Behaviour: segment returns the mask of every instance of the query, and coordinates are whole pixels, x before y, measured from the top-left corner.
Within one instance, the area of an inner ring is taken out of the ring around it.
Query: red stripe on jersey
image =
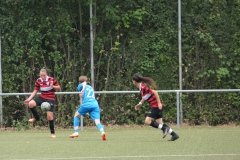
[[[158,107],[158,103],[156,97],[152,91],[153,90],[146,85],[147,84],[141,83],[140,84],[140,91],[142,98],[144,97],[148,97],[147,100],[147,101],[150,105],[152,108],[156,108]]]
[[[45,99],[51,100],[55,100],[55,91],[51,86],[52,84],[56,86],[59,85],[57,81],[52,77],[49,77],[47,76],[45,81],[40,78],[37,79],[35,83],[35,90],[40,90],[41,92],[40,97],[44,98]]]

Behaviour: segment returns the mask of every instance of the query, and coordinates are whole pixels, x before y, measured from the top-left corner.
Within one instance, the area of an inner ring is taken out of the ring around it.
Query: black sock
[[[161,130],[163,130],[164,131],[166,127],[165,123],[164,125],[163,123]]]
[[[33,115],[36,120],[39,120],[40,118],[37,112],[36,107],[32,107],[34,108],[30,108],[31,111]]]
[[[164,129],[170,126],[167,126],[169,125],[164,124],[163,125],[162,129]]]
[[[157,122],[153,121],[152,121],[150,125],[151,126],[155,128],[158,128],[159,124]]]
[[[172,133],[169,135],[174,135],[175,133],[173,130]]]
[[[54,121],[53,120],[49,120],[49,126],[51,134],[55,134],[54,127]]]

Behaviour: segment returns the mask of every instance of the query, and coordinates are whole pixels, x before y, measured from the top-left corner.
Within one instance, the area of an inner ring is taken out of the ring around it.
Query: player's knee
[[[100,119],[95,119],[94,121],[97,126],[100,122]]]
[[[158,119],[155,121],[160,124],[163,124],[162,118]]]
[[[145,124],[150,125],[152,121],[153,120],[145,119]]]
[[[28,105],[30,109],[31,108],[32,108],[36,106],[36,102],[32,100],[31,100]]]
[[[76,117],[80,117],[80,114],[77,112],[75,112],[74,116]]]
[[[33,108],[37,106],[33,104],[32,104],[29,103],[28,107],[31,108]]]
[[[47,114],[47,120],[53,120],[53,112],[48,111]]]

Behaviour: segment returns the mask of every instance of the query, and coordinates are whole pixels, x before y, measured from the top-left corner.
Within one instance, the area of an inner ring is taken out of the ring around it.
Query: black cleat
[[[168,141],[174,141],[178,139],[180,137],[175,133],[173,133],[171,139]]]
[[[168,132],[170,128],[166,125],[165,125],[163,129],[163,138],[165,138],[168,133]]]

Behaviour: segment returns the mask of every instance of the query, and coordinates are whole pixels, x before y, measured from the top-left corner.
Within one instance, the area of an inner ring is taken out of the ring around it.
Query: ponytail
[[[156,85],[154,81],[151,77],[143,77],[138,74],[134,74],[132,78],[132,80],[134,80],[139,83],[142,82],[143,82],[150,86],[154,88],[156,88]]]

